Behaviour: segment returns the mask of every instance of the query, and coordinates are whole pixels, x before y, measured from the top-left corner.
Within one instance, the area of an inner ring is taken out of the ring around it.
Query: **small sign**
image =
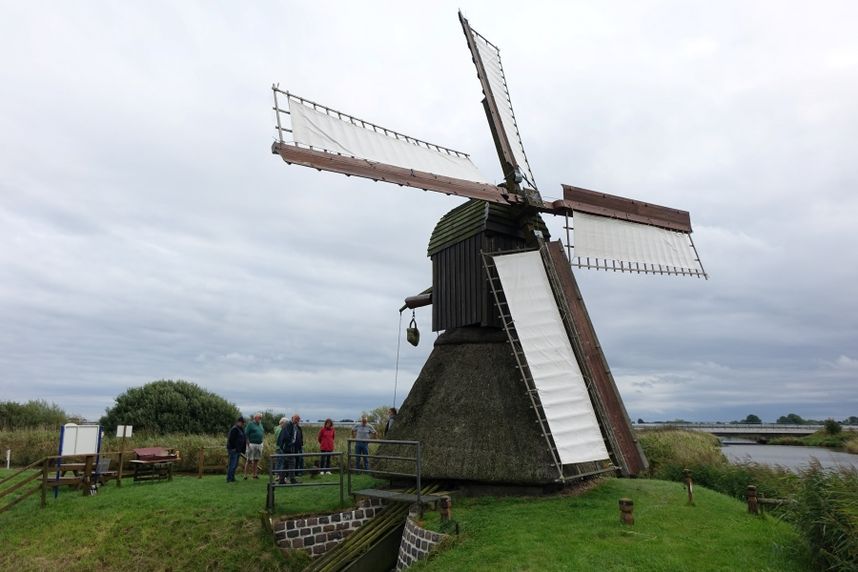
[[[117,430],[116,437],[132,437],[132,432],[133,426],[129,425],[118,425]]]

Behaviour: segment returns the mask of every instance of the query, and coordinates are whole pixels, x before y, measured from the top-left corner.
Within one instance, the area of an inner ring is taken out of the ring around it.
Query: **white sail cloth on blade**
[[[488,42],[477,33],[471,32],[487,75],[488,80],[495,98],[501,121],[515,159],[521,169],[524,176],[535,189],[535,183],[524,149],[511,104],[511,100],[501,62],[499,50]]]
[[[514,324],[552,436],[562,464],[568,464],[602,460],[609,458],[585,382],[562,320],[546,274],[540,253],[535,251],[493,257]]]
[[[376,131],[371,127],[365,127],[314,108],[293,97],[289,97],[289,107],[294,142],[333,153],[464,180],[487,183],[491,182],[482,175],[467,155],[425,146],[401,135],[397,137]]]
[[[573,210],[574,236],[574,253],[576,257],[612,260],[634,263],[650,264],[689,270],[693,272],[703,272],[687,233],[669,230],[654,226],[585,213]]]

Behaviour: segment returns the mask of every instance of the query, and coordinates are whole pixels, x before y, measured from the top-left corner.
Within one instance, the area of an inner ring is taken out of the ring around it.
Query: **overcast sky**
[[[791,411],[810,418],[858,416],[858,161],[858,5],[854,2],[471,2],[364,2],[3,2],[0,29],[0,400],[44,399],[94,420],[126,389],[159,379],[187,379],[251,410],[299,411],[308,419],[349,417],[392,400],[401,299],[431,285],[431,269],[425,246],[436,220],[463,200],[289,165],[269,152],[274,135],[270,84],[418,138],[470,152],[484,174],[500,179],[495,151],[480,102],[482,94],[456,14],[460,6],[475,29],[500,47],[512,100],[535,179],[545,197],[561,196],[561,182],[691,211],[696,246],[711,280],[575,271],[598,334],[632,419],[732,420],[753,412],[769,422]],[[401,401],[431,350],[431,310],[416,311],[424,339],[418,349],[402,343],[397,404]],[[563,221],[548,221],[557,239]]]

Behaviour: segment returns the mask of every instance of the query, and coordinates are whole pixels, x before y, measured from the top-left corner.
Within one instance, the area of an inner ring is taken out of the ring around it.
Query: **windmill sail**
[[[512,106],[498,48],[470,27],[466,18],[460,13],[459,15],[486,99],[485,102],[490,123],[501,160],[504,165],[504,176],[508,177],[517,170],[533,189],[537,188],[525,153]]]
[[[363,177],[418,188],[503,204],[521,202],[520,198],[488,182],[471,161],[467,154],[417,139],[379,126],[283,91],[273,86],[278,140],[272,146],[272,152],[280,155],[287,162],[322,170]],[[289,110],[280,108],[280,102],[285,96]]]
[[[491,182],[480,173],[467,154],[424,142],[377,126],[317,105],[308,104],[305,100],[290,95],[288,99],[294,142],[339,155],[344,155],[445,176],[485,183]]]
[[[682,275],[709,278],[702,266],[691,236],[692,229],[688,212],[571,186],[563,185],[564,199],[553,203],[555,213],[571,214],[573,219],[574,253],[570,252],[569,256],[572,266],[625,272]]]
[[[660,267],[680,273],[702,274],[703,270],[698,260],[689,234],[648,225],[573,211],[574,229],[574,251],[576,259],[572,265],[580,266],[590,264],[582,261],[599,259],[612,262],[622,263],[621,268],[630,271],[641,264],[653,269]]]
[[[594,409],[579,365],[567,334],[539,251],[494,256],[494,262],[521,345],[562,466],[609,459]]]

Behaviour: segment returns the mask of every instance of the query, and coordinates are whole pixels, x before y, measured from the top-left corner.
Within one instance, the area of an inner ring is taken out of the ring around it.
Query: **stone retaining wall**
[[[274,526],[275,539],[279,547],[286,549],[304,549],[314,558],[320,556],[335,546],[369,520],[384,508],[380,501],[373,502],[367,499],[361,502],[356,509],[324,515],[318,515],[281,521]]]
[[[448,535],[427,530],[420,527],[417,523],[417,516],[416,512],[410,512],[408,516],[402,537],[397,561],[396,572],[404,570],[411,566],[414,562],[426,558],[435,547],[438,544],[448,537]]]

